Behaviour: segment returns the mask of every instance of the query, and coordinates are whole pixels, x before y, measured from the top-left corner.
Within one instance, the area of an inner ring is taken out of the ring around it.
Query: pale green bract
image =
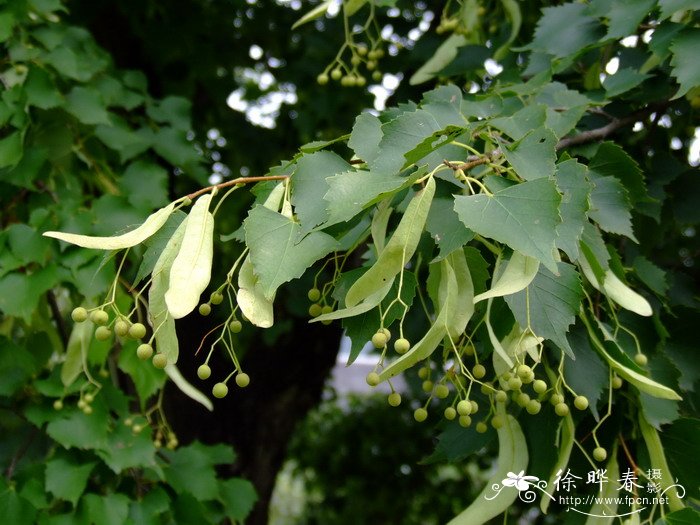
[[[474,304],[486,299],[513,294],[525,289],[530,284],[537,274],[540,263],[537,259],[524,255],[516,250],[506,265],[506,267],[500,277],[496,280],[491,289],[474,297]]]
[[[272,326],[274,321],[273,302],[266,297],[262,289],[259,285],[258,280],[253,271],[253,266],[249,256],[244,259],[239,271],[238,278],[238,283],[237,302],[242,312],[253,325],[263,328],[268,328]]]
[[[381,252],[374,265],[353,284],[348,291],[345,300],[347,306],[351,307],[356,305],[392,280],[404,267],[414,254],[421,236],[435,191],[435,181],[431,176],[428,180],[424,189],[413,197],[392,237]]]
[[[165,299],[165,295],[169,288],[169,276],[172,265],[181,247],[185,232],[188,218],[185,218],[169,240],[155,264],[152,274],[152,280],[149,292],[149,311],[151,324],[155,335],[156,345],[158,352],[165,354],[168,362],[173,364],[177,362],[179,351],[179,346],[174,319],[169,313]]]
[[[142,225],[133,230],[121,235],[110,237],[88,236],[76,234],[51,231],[44,232],[43,235],[86,248],[106,250],[117,250],[132,247],[141,243],[157,232],[166,222],[174,210],[176,203],[174,202],[167,206],[151,214]]]
[[[171,267],[169,281],[169,288],[165,295],[165,301],[171,316],[175,319],[181,318],[193,311],[197,306],[201,294],[206,288],[210,281],[213,256],[213,240],[214,220],[212,215],[208,210],[212,195],[206,193],[195,202],[189,215],[181,247]]]
[[[514,487],[503,487],[504,481],[514,475],[522,474],[528,466],[529,458],[527,444],[520,426],[514,417],[506,413],[503,403],[497,403],[497,413],[504,418],[504,425],[498,429],[499,446],[498,465],[497,470],[486,484],[480,494],[476,496],[471,505],[450,521],[447,525],[481,525],[505,511],[512,505],[519,493],[518,489]],[[502,487],[501,492],[495,496],[494,486]]]

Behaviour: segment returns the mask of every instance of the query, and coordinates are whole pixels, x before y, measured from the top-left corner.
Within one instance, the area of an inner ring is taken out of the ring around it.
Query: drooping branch
[[[557,152],[572,146],[585,144],[605,139],[619,129],[634,123],[654,112],[663,110],[663,106],[655,107],[648,107],[624,117],[620,118],[614,117],[606,113],[596,112],[604,115],[611,119],[609,123],[601,127],[585,131],[573,136],[563,138],[554,146]],[[453,163],[446,161],[443,163],[454,170],[467,171],[477,166],[486,164],[503,153],[501,148],[497,148],[492,151],[483,155],[470,155],[464,163]]]

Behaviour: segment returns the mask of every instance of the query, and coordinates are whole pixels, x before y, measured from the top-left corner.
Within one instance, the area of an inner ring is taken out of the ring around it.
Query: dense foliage
[[[487,8],[472,0],[445,6],[436,33],[449,33],[409,83],[429,86],[416,100],[357,116],[351,133],[332,140],[311,142],[269,172],[225,181],[170,201],[164,165],[177,166],[176,188],[185,177],[206,185],[201,146],[192,141],[189,101],[176,97],[153,99],[141,74],[116,70],[86,31],[61,23],[58,2],[15,3],[2,12],[0,35],[10,58],[2,77],[0,160],[3,213],[0,262],[0,308],[3,312],[2,393],[12,417],[5,418],[1,450],[8,466],[3,501],[28,521],[66,513],[94,521],[110,501],[138,522],[126,496],[166,498],[184,491],[208,505],[182,507],[211,521],[243,518],[254,496],[238,478],[215,484],[213,465],[232,461],[229,452],[196,444],[180,448],[156,394],[168,376],[189,396],[210,408],[212,402],[179,374],[176,318],[217,313],[222,321],[200,345],[198,374],[217,399],[264,377],[248,376],[240,359],[241,320],[266,329],[280,324],[274,301],[281,286],[300,277],[313,280],[307,302],[312,323],[339,321],[352,341],[350,364],[372,341],[377,364],[366,380],[373,387],[402,373],[419,377],[426,397],[412,412],[417,422],[445,419],[433,460],[459,461],[498,439],[498,468],[482,493],[467,499],[454,524],[487,522],[539,488],[541,513],[565,511],[567,505],[548,505],[562,472],[606,471],[614,483],[626,470],[669,500],[647,509],[630,500],[576,508],[590,515],[630,515],[649,523],[699,518],[688,502],[699,500],[697,459],[687,457],[698,431],[693,327],[697,322],[697,173],[688,166],[688,148],[695,132],[700,76],[694,61],[700,41],[693,1],[571,2],[538,10],[507,0]],[[394,46],[384,43],[374,12],[394,2],[344,1],[345,40],[336,59],[316,71],[317,82],[331,89],[365,86]],[[242,223],[233,227],[221,211],[251,183],[255,200]],[[215,257],[221,243],[240,243],[234,261]],[[116,462],[110,440],[117,440],[135,455]],[[176,478],[194,467],[204,473],[192,487]],[[89,480],[113,500],[82,495]],[[393,389],[387,403],[403,411],[400,394]],[[63,482],[66,463],[82,475]],[[299,22],[324,15],[328,1]],[[212,264],[223,268],[223,278],[212,282]],[[228,364],[209,362],[215,352],[229,357]],[[545,484],[523,482],[525,472]],[[176,451],[156,453],[159,444]]]

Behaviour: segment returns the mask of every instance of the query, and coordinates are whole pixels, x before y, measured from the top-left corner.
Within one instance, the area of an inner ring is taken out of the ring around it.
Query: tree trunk
[[[254,484],[259,498],[253,511],[246,523],[250,525],[267,525],[270,501],[277,474],[284,462],[288,443],[298,423],[320,402],[324,384],[336,361],[341,332],[337,326],[324,326],[319,323],[309,325],[305,320],[297,319],[291,331],[281,335],[273,346],[263,344],[250,346],[242,361],[243,370],[251,377],[250,385],[244,389],[239,389],[231,379],[229,394],[223,400],[215,400],[215,410],[211,413],[182,395],[175,387],[169,387],[166,398],[166,412],[180,440],[186,442],[197,439],[210,443],[232,443],[238,458],[228,473],[246,478]],[[197,348],[206,329],[195,315],[177,327],[181,336],[181,348]],[[203,382],[192,375],[204,358],[201,354],[196,359],[191,352],[181,352],[180,365],[184,373],[196,385],[203,386]],[[210,389],[215,380],[227,374],[231,365],[223,360],[212,359],[213,376],[205,385]]]

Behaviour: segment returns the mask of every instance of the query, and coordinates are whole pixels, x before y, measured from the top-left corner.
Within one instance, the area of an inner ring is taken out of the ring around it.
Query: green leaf
[[[223,504],[225,513],[228,518],[235,522],[244,523],[258,498],[254,487],[250,481],[238,478],[232,478],[219,483],[219,501]]]
[[[661,9],[661,20],[669,18],[678,11],[683,10],[692,10],[697,9],[697,0],[659,0],[659,5]]]
[[[74,447],[84,449],[104,448],[107,439],[108,429],[108,416],[104,407],[99,405],[95,402],[93,406],[93,413],[89,415],[77,410],[71,412],[62,417],[49,422],[46,430],[49,436],[67,448]]]
[[[564,376],[568,384],[577,394],[586,396],[589,401],[589,408],[598,421],[599,415],[597,404],[603,393],[609,386],[609,369],[591,346],[584,328],[578,325],[569,333],[568,340],[574,350],[573,357],[570,355],[565,358],[564,369]]]
[[[558,271],[552,254],[555,248],[556,228],[560,221],[558,209],[561,198],[552,180],[542,178],[506,188],[495,193],[491,196],[483,194],[456,197],[454,208],[462,222],[476,233],[506,244],[513,249],[538,259],[553,272]]]
[[[506,296],[505,300],[520,326],[524,328],[530,326],[536,335],[550,340],[572,357],[574,353],[565,336],[570,325],[574,323],[583,295],[579,275],[571,264],[560,262],[558,266],[558,275],[555,275],[546,268],[541,267],[534,279],[527,289],[512,295]]]
[[[620,180],[611,176],[593,178],[594,187],[590,195],[590,203],[589,216],[606,232],[625,235],[636,242],[631,223],[630,205],[627,196],[627,192]]]
[[[0,42],[4,42],[9,39],[12,35],[13,28],[15,24],[15,19],[14,15],[10,12],[4,12],[0,14]]]
[[[18,495],[14,487],[11,488],[6,485],[3,479],[0,483],[0,515],[11,521],[12,525],[36,525],[36,509],[23,497]]]
[[[410,85],[417,85],[428,81],[432,79],[436,76],[456,58],[457,54],[458,48],[465,45],[467,41],[463,35],[455,33],[447,38],[438,48],[430,59],[417,70],[411,77],[409,81]]]
[[[596,19],[586,14],[587,5],[580,3],[569,3],[558,6],[542,8],[542,16],[538,21],[533,40],[528,48],[535,51],[541,51],[559,58],[567,57],[571,55],[576,55],[589,45],[598,41],[602,35],[602,28]]]
[[[0,277],[0,310],[7,316],[21,317],[29,322],[43,294],[57,283],[58,275],[56,266],[52,264],[31,273],[12,272]]]
[[[612,98],[627,92],[636,87],[649,77],[650,79],[650,75],[641,73],[635,69],[629,68],[624,68],[619,70],[613,75],[608,75],[603,82],[603,86],[606,91],[607,97]]]
[[[166,378],[165,372],[152,366],[148,366],[136,356],[135,344],[129,348],[125,348],[120,352],[118,364],[119,369],[129,375],[133,382],[142,405],[155,393],[164,386]]]
[[[633,266],[636,274],[643,283],[647,285],[650,289],[660,296],[665,297],[668,290],[668,283],[666,279],[666,272],[654,264],[646,258],[642,256],[637,256],[633,262]]]
[[[325,222],[330,213],[323,204],[324,195],[329,191],[329,183],[326,179],[340,174],[341,177],[353,177],[354,173],[351,165],[334,153],[327,151],[319,151],[312,154],[302,156],[297,163],[297,167],[290,180],[291,190],[291,202],[299,219],[302,234],[306,234],[319,224]]]
[[[644,175],[637,162],[631,157],[619,146],[612,142],[603,142],[599,147],[588,165],[588,169],[596,176],[613,176],[621,181],[632,203],[647,200],[648,196],[645,184]]]
[[[670,63],[673,67],[672,74],[677,80],[680,85],[680,88],[673,98],[676,99],[684,95],[694,87],[700,85],[700,68],[697,67],[697,58],[700,53],[700,28],[687,28],[674,39],[671,49],[673,56]]]
[[[99,92],[93,89],[84,87],[76,86],[66,95],[65,109],[83,123],[92,125],[103,124],[109,125],[110,122],[106,107]]]
[[[608,31],[604,39],[613,39],[622,38],[636,33],[638,25],[647,17],[656,4],[656,0],[616,0],[611,3],[610,11],[605,15],[608,19]]]
[[[133,521],[134,525],[161,525],[160,515],[169,511],[171,504],[170,498],[164,489],[156,486],[147,492],[143,498],[139,500],[132,500],[129,509],[129,519]]]
[[[380,173],[398,173],[406,163],[405,155],[433,134],[441,129],[435,118],[428,112],[420,109],[413,112],[405,113],[382,126],[383,136],[379,145],[377,158],[369,163],[371,170]]]
[[[342,173],[327,179],[329,188],[323,199],[328,202],[327,208],[329,216],[326,226],[349,221],[371,204],[377,202],[407,186],[419,176],[418,171],[408,178],[393,173],[386,174],[364,171],[354,171],[346,173]],[[420,170],[420,173],[425,173],[425,170]]]
[[[557,165],[556,184],[562,195],[560,213],[562,221],[556,228],[557,237],[555,242],[558,248],[565,252],[572,261],[579,257],[579,243],[587,220],[588,200],[592,187],[587,178],[587,168],[572,158]]]
[[[154,135],[153,131],[149,128],[144,127],[137,130],[132,130],[127,123],[118,117],[111,115],[111,125],[100,125],[95,127],[95,136],[102,141],[105,145],[118,152],[123,163],[147,150],[152,145]]]
[[[153,149],[164,159],[174,165],[182,168],[200,162],[202,158],[195,149],[193,143],[187,140],[186,132],[181,130],[168,127],[162,127],[155,134],[153,140]]]
[[[122,177],[119,178],[119,185],[122,191],[127,197],[128,201],[137,209],[149,211],[155,208],[164,206],[169,203],[167,186],[168,180],[168,172],[157,164],[142,160],[138,160],[130,164],[126,169]]]
[[[659,525],[659,521],[662,521],[663,525],[697,525],[700,521],[700,512],[691,507],[687,507],[680,510],[665,515],[662,520],[657,521],[655,525]]]
[[[128,515],[129,507],[129,499],[126,495],[118,493],[116,494],[113,493],[109,494],[87,494],[82,498],[83,514],[87,514],[87,518],[90,523],[109,525],[121,525],[125,523]]]
[[[488,124],[504,132],[517,142],[531,131],[544,126],[546,118],[546,106],[542,104],[531,104],[524,107],[508,117],[501,117],[492,119]]]
[[[462,92],[458,86],[451,85],[445,85],[424,93],[421,103],[421,108],[434,116],[437,121],[439,126],[446,128],[449,126],[463,127],[467,122],[461,112]]]
[[[23,154],[23,141],[22,132],[17,131],[8,135],[0,140],[0,168],[12,167],[18,164],[22,158]]]
[[[170,124],[176,129],[183,131],[188,131],[192,128],[191,121],[191,103],[189,99],[183,97],[169,96],[156,103],[147,106],[147,114],[157,122]]]
[[[551,130],[541,127],[531,131],[511,146],[502,147],[503,154],[519,176],[526,180],[531,180],[553,176],[555,169],[556,153],[555,149],[557,139]]]
[[[432,455],[428,457],[425,461],[427,463],[458,462],[472,455],[480,450],[487,444],[495,438],[495,431],[489,426],[487,432],[483,433],[476,432],[475,427],[464,428],[454,422],[449,424],[445,430],[438,437],[438,442]]]
[[[225,445],[207,446],[197,442],[188,446],[179,448],[166,454],[171,462],[164,468],[165,477],[169,484],[178,492],[186,492],[191,494],[199,500],[209,500],[216,499],[219,495],[219,487],[214,466],[223,463],[233,463],[234,457],[231,448]]]
[[[261,206],[255,206],[249,213],[244,223],[246,235],[246,243],[250,250],[250,257],[258,279],[266,298],[271,299],[280,285],[301,276],[314,262],[331,252],[336,246],[336,241],[330,236],[321,232],[313,232],[300,239],[301,226],[285,216]]]
[[[700,498],[700,455],[688,451],[697,451],[697,437],[700,433],[700,420],[691,418],[680,418],[666,427],[660,435],[663,446],[672,475],[687,490],[687,497],[696,499]]]
[[[456,249],[463,246],[474,238],[474,232],[463,226],[454,210],[454,199],[450,197],[445,198],[441,197],[433,200],[426,223],[426,229],[429,233],[439,248],[439,252],[433,262],[439,261],[444,258]]]
[[[61,105],[65,100],[54,84],[48,73],[43,69],[37,66],[31,66],[24,84],[27,96],[27,104],[33,106],[43,109],[50,109]]]
[[[131,428],[119,421],[108,434],[106,446],[97,450],[96,453],[114,473],[118,474],[129,468],[144,468],[161,469],[157,466],[155,455],[156,451],[149,432],[134,433]]]
[[[353,150],[358,158],[363,160],[368,163],[372,161],[377,157],[379,149],[379,144],[383,135],[381,125],[381,121],[375,116],[367,112],[362,112],[356,119],[347,145]]]
[[[46,462],[45,482],[46,490],[51,493],[56,497],[70,502],[75,505],[87,486],[87,482],[91,472],[97,463],[95,462],[80,462],[67,455],[63,455]]]

